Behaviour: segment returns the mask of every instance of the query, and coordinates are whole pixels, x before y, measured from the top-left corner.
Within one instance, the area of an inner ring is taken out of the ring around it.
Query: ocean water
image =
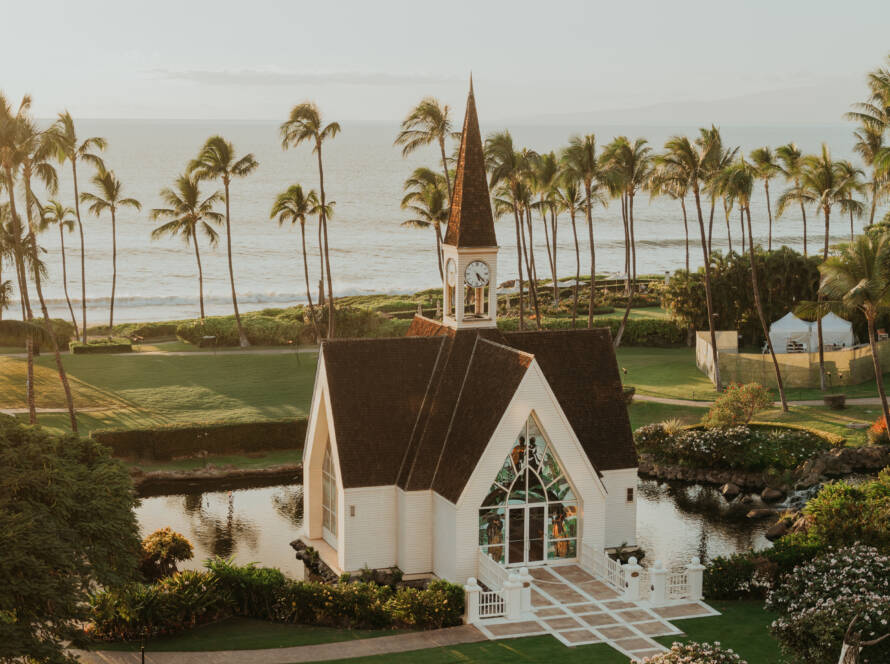
[[[239,155],[252,151],[260,165],[253,174],[232,184],[231,201],[236,286],[243,311],[305,302],[298,228],[280,227],[268,214],[275,196],[294,182],[317,189],[317,166],[309,146],[282,151],[275,123],[172,121],[85,120],[78,122],[79,137],[104,136],[110,143],[104,159],[122,181],[125,194],[143,202],[142,212],[123,210],[118,218],[118,275],[115,322],[197,317],[197,271],[193,251],[179,239],[151,240],[150,210],[161,205],[158,192],[173,182],[209,135],[220,133],[233,142]],[[419,165],[439,166],[436,148],[423,149],[406,160],[392,143],[397,126],[345,124],[340,135],[324,145],[326,195],[337,204],[329,228],[335,295],[410,292],[439,285],[433,231],[401,227],[407,215],[399,207],[404,179]],[[658,273],[683,267],[685,257],[684,230],[679,202],[662,199],[652,200],[644,193],[637,197],[635,209],[638,272]],[[815,151],[824,140],[838,157],[853,158],[850,125],[722,127],[725,142],[749,149],[795,140],[805,151]],[[84,207],[88,314],[89,325],[107,320],[111,281],[110,218],[93,216]],[[647,138],[657,150],[674,133],[694,133],[695,127],[608,126],[597,128],[561,126],[510,126],[516,145],[543,151],[561,148],[572,134],[594,131],[601,145],[617,135]],[[598,272],[622,273],[624,269],[623,233],[618,203],[593,211]],[[224,242],[215,249],[202,244],[207,313],[224,314],[231,312]],[[59,234],[54,231],[41,237],[50,274],[45,289],[53,316],[68,316],[62,288]],[[512,218],[495,223],[501,249],[499,281],[515,278],[515,247]],[[796,210],[774,222],[773,243],[802,248],[802,223]],[[79,318],[80,286],[79,242],[76,232],[66,235],[69,292]],[[574,273],[574,255],[569,217],[561,215],[558,238],[560,276]],[[762,187],[758,187],[751,208],[756,237],[765,243],[768,223]],[[319,265],[315,222],[306,224],[314,295],[317,291]],[[690,256],[693,267],[702,264],[693,206],[690,200]],[[60,200],[73,206],[73,188],[69,164],[60,173]],[[727,242],[724,218],[719,203],[715,216],[715,248],[726,250]],[[820,220],[808,214],[810,248],[815,251],[823,239]],[[849,232],[849,218],[834,218],[831,239],[842,240]],[[590,270],[583,218],[578,218],[583,272]],[[539,223],[535,242],[540,249],[539,277],[548,272]],[[81,192],[91,189],[89,166],[81,165],[78,173]],[[737,214],[730,220],[733,244],[739,246],[739,222]],[[774,203],[784,184],[774,180],[771,191]],[[482,124],[483,133],[503,129]],[[14,304],[7,315],[17,315]],[[216,188],[207,182],[207,194]],[[11,275],[6,265],[3,279]]]

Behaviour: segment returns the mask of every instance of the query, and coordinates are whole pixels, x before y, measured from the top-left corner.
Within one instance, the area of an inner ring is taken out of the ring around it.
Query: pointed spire
[[[470,74],[470,85],[458,159],[449,220],[444,243],[459,247],[493,247],[497,245],[485,168],[484,153],[476,110],[473,89],[472,74]]]

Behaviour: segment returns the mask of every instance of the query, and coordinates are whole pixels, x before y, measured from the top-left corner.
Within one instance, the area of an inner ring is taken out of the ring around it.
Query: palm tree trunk
[[[18,279],[24,321],[31,321],[33,317],[28,293],[25,263],[21,241],[21,221],[17,213],[14,194],[14,181],[12,169],[8,164],[5,168],[7,183],[7,191],[12,221],[13,239],[13,253]],[[33,358],[34,354],[33,333],[29,331],[26,335],[25,341],[26,351],[26,369],[27,381],[26,390],[30,424],[37,424],[36,399],[34,389],[34,369]],[[26,200],[26,208],[30,209],[28,205]]]
[[[570,211],[570,215],[573,234],[576,263],[575,279],[574,283],[573,292],[572,323],[572,328],[575,329],[576,323],[578,304],[579,285],[580,275],[580,251],[576,223],[576,211],[574,207]]]
[[[871,206],[870,212],[869,225],[873,225],[876,212],[876,206],[878,195],[878,185],[877,178],[873,172]]]
[[[553,291],[553,304],[556,305],[558,298],[558,294],[556,274],[556,270],[552,254],[546,209],[543,205],[543,200],[541,210],[545,239],[545,243],[549,266],[551,271]]]
[[[328,299],[329,318],[328,325],[328,338],[333,338],[335,331],[335,308],[332,287],[332,280],[328,238],[326,212],[326,202],[324,186],[324,180],[322,160],[322,149],[321,142],[317,141],[317,159],[319,172],[320,194],[321,207],[320,212],[320,221],[323,229],[324,245],[323,250],[324,254],[325,272],[322,276],[326,276],[327,281]]]
[[[58,344],[52,325],[42,290],[36,235],[36,230],[32,215],[30,204],[26,204],[30,238],[33,255],[33,278],[43,317],[44,326],[50,345],[53,350],[58,373],[66,400],[72,432],[77,433],[78,429],[76,414],[72,394],[62,360]],[[34,199],[30,185],[30,177],[25,177],[26,203]]]
[[[452,188],[445,149],[445,144],[444,137],[439,136],[439,144],[443,168],[447,186],[449,202],[449,208],[450,208],[452,196]]]
[[[541,329],[542,325],[537,288],[538,277],[537,277],[534,247],[533,228],[531,209],[526,205],[526,224],[528,231],[528,240],[527,244],[528,254],[528,258],[530,262],[530,268],[529,272],[531,276],[532,292],[533,303],[536,315],[536,321],[538,329]]]
[[[301,221],[300,225],[301,233],[301,240],[304,274],[308,305],[310,311],[310,315],[316,335],[317,340],[321,340],[321,334],[315,313],[311,295],[311,290],[308,271],[308,264],[305,234],[305,222]]]
[[[636,275],[635,244],[634,230],[633,207],[634,195],[630,192],[627,196],[626,212],[627,221],[626,244],[629,244],[632,257],[632,274],[629,275],[630,283],[627,295],[627,300],[623,317],[613,342],[613,347],[617,350],[620,345],[632,305],[635,288]]]
[[[798,199],[801,212],[802,216],[803,226],[803,254],[806,259],[807,256],[807,224],[806,213],[804,203],[802,199]],[[799,178],[795,178],[795,187],[799,192],[800,186]]]
[[[592,218],[592,204],[590,200],[591,193],[591,182],[585,182],[586,203],[585,207],[589,238],[589,245],[591,260],[590,289],[589,296],[588,323],[588,328],[592,330],[593,324],[593,320],[596,298],[596,268],[595,253],[594,234]]]
[[[555,308],[558,308],[560,301],[560,295],[558,283],[557,241],[558,217],[555,205],[551,204],[550,208],[551,216],[551,229],[552,243],[553,285],[553,303]]]
[[[444,274],[442,260],[442,245],[441,230],[438,223],[434,221],[433,225],[436,242],[436,249],[438,269],[440,276],[440,280],[444,280]]]
[[[79,205],[79,201],[78,184],[76,166],[76,158],[71,158],[73,179],[75,210],[79,232],[80,244],[81,280],[82,302],[82,321],[81,325],[82,343],[86,344],[87,340],[87,305],[85,281],[85,245],[84,234]]]
[[[820,389],[823,391],[827,390],[824,360],[823,331],[822,326],[822,309],[820,305],[817,309],[817,334],[819,365],[820,381]],[[823,261],[827,260],[828,256],[829,242],[830,216],[830,207],[823,206],[825,225],[825,230],[823,254]],[[820,289],[818,296],[818,302],[821,304],[823,297]]]
[[[79,337],[79,331],[77,322],[70,299],[67,284],[67,277],[66,254],[64,242],[63,224],[59,221],[60,240],[63,276],[63,287],[66,300],[74,327],[75,337]]]
[[[731,226],[730,228],[730,211],[727,200],[724,196],[723,202],[728,242],[728,254],[732,254]]]
[[[323,308],[326,307],[324,285],[325,268],[323,248],[324,247],[322,231],[321,217],[321,213],[319,213],[319,221],[317,231],[318,239],[320,268],[319,295],[319,307]]]
[[[849,212],[850,224],[850,240],[851,244],[853,243],[854,239],[854,224],[853,213],[852,208]]]
[[[712,193],[709,195],[710,201],[710,212],[708,228],[708,255],[710,256],[712,253],[712,245],[713,225],[715,209],[715,199]]]
[[[630,248],[630,237],[627,210],[626,195],[622,193],[620,201],[620,209],[622,218],[624,237],[625,280],[625,297],[629,296],[630,288],[631,263]]]
[[[745,230],[744,217],[742,213],[740,216],[741,242],[742,248],[742,256],[746,253],[747,248],[746,247],[746,241],[745,239],[746,235]]]
[[[689,237],[687,210],[685,204],[685,196],[680,199],[684,223],[685,243],[685,269],[688,274],[690,270]]]
[[[116,289],[116,278],[117,274],[116,265],[116,220],[115,209],[112,205],[111,209],[112,229],[113,265],[113,270],[112,287],[110,304],[109,335],[113,335],[113,319],[115,299]]]
[[[714,318],[711,288],[711,271],[704,220],[701,207],[700,194],[697,180],[693,187],[700,232],[701,246],[703,254],[705,278],[705,288],[707,311],[712,350],[712,357],[714,365],[714,373],[716,392],[722,392],[722,388],[719,371],[718,354],[714,324]]]
[[[769,189],[769,181],[765,179],[764,184],[767,206],[769,223],[768,232],[768,251],[772,251],[772,231],[773,219],[771,211],[771,207]],[[751,231],[749,222],[749,236]]]
[[[783,412],[788,412],[788,406],[785,394],[782,376],[780,369],[769,334],[760,296],[756,257],[753,246],[750,208],[746,207],[749,242],[750,242],[749,253],[751,261],[751,270],[752,286],[755,305],[761,325],[762,331],[766,339],[775,372],[778,389]]]
[[[203,325],[205,319],[205,312],[203,290],[203,270],[198,245],[197,228],[192,237],[198,270],[199,288],[199,296],[200,318]]]
[[[883,374],[878,354],[874,315],[867,316],[867,323],[869,336],[869,340],[873,362],[877,386],[883,411],[884,421],[890,423],[890,409],[888,409],[888,403],[883,380]]]
[[[526,227],[530,237],[531,233],[528,210],[526,209],[525,214],[520,213],[522,221],[522,231],[521,235],[523,252],[529,284],[529,291],[535,315],[537,329],[541,329],[541,320],[537,292],[536,278],[533,254],[532,237],[526,238]]]
[[[522,245],[520,229],[521,225],[517,205],[515,202],[513,207],[515,227],[517,252],[517,262],[518,276],[517,280],[519,289],[519,329],[524,330],[525,319],[524,308],[523,268],[522,267]]]
[[[230,217],[230,206],[229,183],[227,179],[224,179],[225,207],[227,250],[227,255],[232,299],[235,319],[239,337],[239,343],[240,347],[244,348],[250,345],[243,328],[238,307],[233,268]]]

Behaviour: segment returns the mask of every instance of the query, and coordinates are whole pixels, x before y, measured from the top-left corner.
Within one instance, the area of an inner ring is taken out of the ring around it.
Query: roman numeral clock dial
[[[490,277],[490,270],[488,265],[482,261],[477,260],[471,262],[467,267],[465,273],[465,281],[470,287],[477,288],[481,288],[488,285]]]

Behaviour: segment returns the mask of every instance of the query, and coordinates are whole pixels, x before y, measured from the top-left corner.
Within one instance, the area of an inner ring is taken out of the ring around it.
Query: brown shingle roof
[[[620,377],[609,330],[602,329],[506,333],[505,338],[509,345],[534,355],[593,466],[599,471],[636,467],[637,459]]]
[[[471,82],[461,140],[451,204],[450,215],[444,240],[445,244],[460,247],[492,247],[497,245],[485,168],[484,154]]]
[[[456,330],[418,315],[412,322],[406,338],[327,341],[322,346],[327,374],[344,487],[397,485],[406,490],[433,489],[448,499],[456,502],[533,358],[537,361],[594,467],[599,471],[637,466],[636,456],[616,362],[608,329],[503,334],[496,329]]]

